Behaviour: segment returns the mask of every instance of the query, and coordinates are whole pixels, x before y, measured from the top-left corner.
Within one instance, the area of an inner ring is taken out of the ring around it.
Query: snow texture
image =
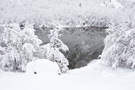
[[[94,61],[86,67],[69,71],[69,73],[61,75],[55,74],[46,74],[49,73],[47,69],[46,71],[45,69],[46,73],[35,74],[31,74],[25,73],[27,74],[19,73],[5,73],[7,72],[0,73],[0,89],[3,90],[64,90],[74,90],[72,89],[79,90],[134,90],[135,86],[134,84],[135,82],[135,72],[131,70],[125,70],[121,69],[115,70],[106,69],[104,66],[100,66],[99,63],[99,61]],[[47,61],[46,63],[51,64],[53,64]],[[47,65],[48,66],[47,67],[52,65],[43,64]],[[46,69],[46,66],[42,66],[45,67]],[[41,65],[40,61],[38,64],[40,63]],[[40,66],[39,64],[38,66]]]
[[[103,5],[101,2],[101,5],[106,7],[113,8],[117,8],[115,9],[122,8],[123,8],[123,5],[121,4],[116,0],[104,0],[104,1]]]
[[[35,74],[33,73],[40,74],[57,74],[59,72],[59,68],[57,63],[55,62],[49,61],[51,60],[43,59],[40,59],[33,61],[29,63],[28,64],[26,68],[26,73],[29,74]]]

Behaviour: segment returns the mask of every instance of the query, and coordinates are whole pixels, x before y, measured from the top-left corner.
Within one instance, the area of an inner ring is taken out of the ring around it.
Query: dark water
[[[62,35],[60,38],[69,48],[69,52],[65,53],[64,53],[67,58],[69,61],[69,67],[70,69],[79,68],[85,66],[92,60],[98,58],[99,55],[101,54],[104,47],[104,45],[103,41],[106,35],[105,30],[107,28],[103,27],[95,27],[89,26],[91,27],[65,27],[63,31],[62,32],[61,31]],[[49,41],[47,34],[49,34],[49,30],[52,28],[36,28],[36,33],[41,40],[42,40],[44,44],[48,43]]]

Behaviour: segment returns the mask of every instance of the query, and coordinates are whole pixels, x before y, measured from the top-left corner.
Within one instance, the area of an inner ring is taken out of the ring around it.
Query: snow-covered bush
[[[41,46],[44,48],[45,52],[44,51],[42,55],[45,55],[45,59],[46,58],[54,62],[58,62],[57,63],[60,69],[60,72],[63,73],[67,72],[68,68],[69,67],[67,67],[69,63],[68,62],[68,61],[65,57],[60,50],[64,51],[64,52],[68,51],[68,47],[59,39],[60,31],[63,30],[59,28],[55,28],[51,30],[50,33],[49,38],[50,36],[50,43],[46,44],[47,45]]]
[[[41,43],[41,39],[40,41],[37,36],[34,33],[35,30],[33,29],[32,25],[31,25],[27,23],[25,23],[25,26],[23,30],[20,29],[19,24],[11,23],[13,24],[4,24],[3,27],[4,29],[1,36],[1,42],[5,44],[5,47],[1,47],[5,49],[4,54],[0,55],[1,59],[0,60],[0,68],[3,70],[9,71],[9,70],[11,71],[16,70],[14,71],[18,70],[25,71],[25,68],[28,62],[32,61],[34,58],[34,52],[35,54],[38,48]]]

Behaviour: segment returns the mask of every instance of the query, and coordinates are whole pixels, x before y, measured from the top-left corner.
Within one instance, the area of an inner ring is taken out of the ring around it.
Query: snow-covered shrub
[[[2,41],[5,45],[5,47],[3,47],[5,50],[3,55],[0,55],[1,58],[0,63],[0,68],[3,70],[9,71],[9,70],[11,71],[16,70],[14,71],[18,70],[25,71],[25,68],[28,62],[32,61],[34,58],[34,52],[35,54],[38,48],[41,43],[41,39],[40,41],[37,36],[34,33],[35,30],[33,29],[32,25],[31,25],[27,23],[25,23],[25,26],[23,30],[20,29],[19,24],[12,23],[14,24],[7,24],[3,25],[4,30],[3,31],[1,38],[1,43]]]
[[[60,69],[60,72],[63,73],[67,72],[68,68],[67,66],[69,65],[68,61],[65,57],[60,50],[64,51],[64,52],[68,51],[68,48],[59,38],[60,33],[61,29],[59,28],[54,28],[56,29],[52,29],[50,32],[50,36],[49,34],[50,39],[50,43],[46,44],[47,45],[41,46],[44,48],[45,52],[44,51],[42,55],[45,55],[45,59],[46,58],[54,62],[58,62],[57,63]]]

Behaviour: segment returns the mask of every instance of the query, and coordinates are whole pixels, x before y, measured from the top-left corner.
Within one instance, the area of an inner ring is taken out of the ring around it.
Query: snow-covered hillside
[[[48,25],[48,24],[55,25],[59,24],[60,25],[69,25],[71,26],[82,25],[82,23],[87,22],[85,23],[89,24],[93,22],[98,21],[102,22],[105,18],[105,21],[107,21],[107,19],[111,18],[116,14],[117,10],[105,7],[101,5],[102,0],[22,0],[24,1],[18,0],[1,0],[0,7],[0,23],[15,22],[22,22],[26,20],[28,20],[34,23],[38,23]]]
[[[103,4],[100,5],[110,8],[117,8],[115,9],[123,8],[123,5],[116,0],[112,0],[108,1],[110,0],[105,0]]]

